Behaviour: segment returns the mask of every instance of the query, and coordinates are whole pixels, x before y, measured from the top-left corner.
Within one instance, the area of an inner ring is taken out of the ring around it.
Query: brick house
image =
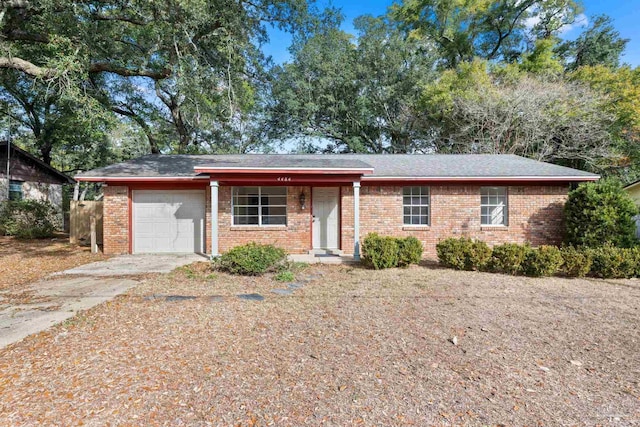
[[[63,185],[76,183],[73,179],[13,144],[9,144],[5,141],[0,141],[0,202],[7,200],[33,200],[48,201],[57,208],[62,219],[63,201]],[[9,172],[7,177],[7,164]]]
[[[217,255],[237,245],[253,241],[285,247],[291,254],[324,251],[359,255],[360,239],[370,232],[400,236],[415,236],[424,243],[426,257],[433,257],[438,240],[451,236],[469,236],[494,244],[505,242],[529,242],[533,245],[560,243],[562,236],[562,208],[571,184],[597,180],[597,175],[512,155],[263,155],[150,155],[76,175],[78,181],[104,182],[104,252],[111,253],[197,252]]]

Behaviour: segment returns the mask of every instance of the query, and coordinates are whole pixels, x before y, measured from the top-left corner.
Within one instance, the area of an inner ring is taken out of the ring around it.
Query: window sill
[[[481,231],[509,231],[509,227],[505,225],[485,225],[481,226]]]
[[[427,225],[403,225],[402,230],[405,231],[430,231],[431,227]]]
[[[232,225],[229,230],[236,231],[255,231],[276,230],[278,231],[287,230],[287,226],[283,225],[265,225],[261,226],[255,225]]]

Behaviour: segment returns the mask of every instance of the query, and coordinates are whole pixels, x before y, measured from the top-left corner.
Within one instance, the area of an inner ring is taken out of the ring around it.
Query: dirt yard
[[[380,272],[347,267],[311,267],[297,274],[302,287],[285,296],[270,291],[285,286],[270,279],[240,279],[211,273],[196,265],[143,283],[133,291],[53,329],[0,351],[0,425],[163,425],[170,426],[265,425],[290,426],[406,425],[535,426],[584,425],[627,426],[640,425],[640,281],[634,280],[613,281],[523,278],[421,267]],[[257,293],[265,297],[260,301],[238,299],[236,294]]]
[[[68,244],[68,237],[60,235],[53,239],[19,240],[12,237],[0,236],[0,291],[10,290],[15,291],[19,290],[22,285],[39,280],[52,273],[60,271],[91,262],[108,258],[101,254],[91,254],[89,247],[80,247]]]

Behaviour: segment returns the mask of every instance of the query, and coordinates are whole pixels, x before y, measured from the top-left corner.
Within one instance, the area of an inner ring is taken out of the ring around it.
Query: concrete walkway
[[[204,255],[194,254],[141,254],[137,255],[123,255],[111,258],[105,261],[97,262],[80,266],[72,269],[57,273],[55,275],[78,275],[99,277],[102,276],[122,276],[137,275],[151,273],[168,273],[178,267],[200,261],[209,261],[208,257]]]
[[[43,331],[56,324],[75,316],[79,311],[89,309],[124,293],[139,283],[139,279],[128,277],[147,273],[167,273],[178,267],[198,261],[204,261],[208,259],[198,255],[127,255],[115,257],[105,261],[88,264],[55,274],[46,279],[27,286],[19,291],[27,293],[33,302],[21,303],[13,303],[11,294],[7,292],[0,292],[0,348],[21,340],[29,335]]]

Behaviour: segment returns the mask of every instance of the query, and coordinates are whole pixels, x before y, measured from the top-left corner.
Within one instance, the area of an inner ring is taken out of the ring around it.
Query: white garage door
[[[133,253],[183,253],[204,252],[205,202],[205,192],[197,190],[179,191],[135,190],[133,194]]]

